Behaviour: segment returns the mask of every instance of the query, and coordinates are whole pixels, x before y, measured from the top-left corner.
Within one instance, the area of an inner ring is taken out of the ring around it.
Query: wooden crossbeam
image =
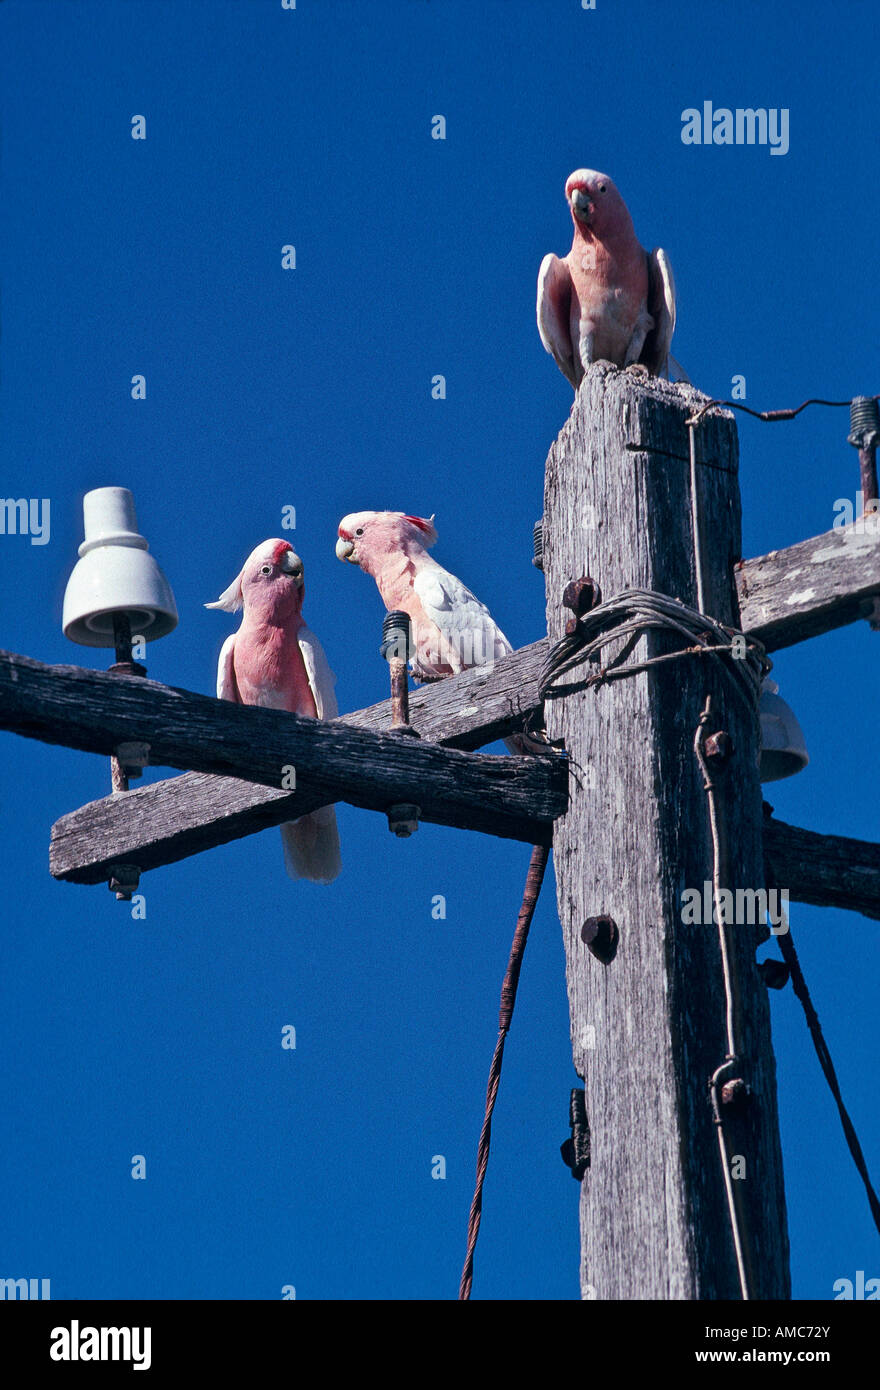
[[[117,795],[101,799],[60,818],[52,828],[49,868],[55,877],[81,883],[106,882],[111,864],[134,863],[146,871],[281,823],[315,808],[321,801],[308,799],[300,783],[295,794],[228,777],[191,772],[131,791],[124,803]],[[537,711],[537,678],[547,643],[543,640],[517,652],[493,668],[475,669],[451,680],[428,685],[410,692],[410,717],[423,740],[469,751],[525,725],[525,715]],[[379,733],[390,729],[390,700],[345,716],[344,724]],[[551,843],[550,825],[530,816],[517,820],[515,836],[529,843]],[[480,827],[507,837],[508,822],[495,816],[490,824]],[[423,807],[422,819],[448,823],[428,814]]]
[[[327,794],[302,784],[292,793],[231,777],[192,772],[94,802],[60,818],[51,831],[50,868],[56,878],[89,884],[107,881],[111,865],[135,863],[145,872],[285,821],[323,804]],[[855,839],[819,834],[767,817],[764,824],[765,855],[780,886],[788,888],[792,901],[846,908],[880,920],[880,846]],[[432,736],[468,747],[485,726],[474,725],[476,707],[467,703],[454,715],[448,696],[457,686],[484,693],[493,728],[501,732],[514,727],[512,714],[501,711],[513,690],[528,691],[539,643],[514,655],[491,672],[474,672],[413,693],[411,712]],[[531,843],[551,843],[551,823],[528,814],[507,818],[498,813],[498,791],[493,788],[491,817],[474,825],[474,808],[469,805],[465,817],[423,809],[422,819],[480,829]],[[366,731],[387,727],[390,705],[386,702],[348,717]],[[0,660],[0,707],[4,706],[3,675],[19,668]],[[530,761],[519,759],[485,759],[510,765]],[[87,672],[101,683],[122,679]],[[173,696],[187,693],[158,689]],[[9,725],[0,709],[0,724]]]
[[[59,819],[51,830],[50,867],[54,877],[83,884],[106,882],[113,864],[136,864],[145,872],[283,822],[314,807],[317,802],[229,778],[190,773],[135,790],[124,796],[107,796]],[[843,837],[819,834],[768,817],[764,823],[764,852],[778,885],[788,889],[791,901],[849,909],[880,921],[880,845]],[[527,821],[519,838],[534,843],[551,843],[551,830],[546,822]]]
[[[851,838],[821,834],[790,825],[766,815],[764,822],[764,857],[774,882],[781,888],[788,887],[792,900],[813,905],[848,909],[880,921],[880,845]]]
[[[532,842],[549,839],[552,821],[567,805],[567,765],[564,757],[494,757],[468,754],[420,739],[368,730],[340,722],[328,723],[271,710],[242,706],[137,678],[110,675],[77,667],[50,666],[8,653],[0,653],[0,727],[23,735],[92,752],[110,754],[123,742],[147,742],[152,764],[222,774],[228,804],[234,805],[236,779],[258,784],[285,798],[284,820],[337,800],[384,812],[394,803],[417,804],[425,820]],[[126,815],[133,817],[137,799],[158,800],[156,786],[125,796]],[[292,767],[297,783],[293,794],[278,791]]]
[[[780,649],[866,617],[880,591],[880,517],[871,516],[786,548],[738,564],[736,574],[743,630],[761,640],[769,651]]]

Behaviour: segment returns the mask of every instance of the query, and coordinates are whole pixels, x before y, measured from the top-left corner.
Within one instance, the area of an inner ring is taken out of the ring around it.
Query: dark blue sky
[[[72,646],[60,632],[61,597],[81,538],[82,493],[108,483],[132,488],[142,528],[176,592],[181,626],[146,652],[152,677],[209,693],[228,618],[205,610],[292,504],[307,578],[306,617],[327,647],[343,712],[383,698],[388,675],[377,651],[383,609],[372,581],[334,559],[335,527],[343,513],[376,507],[437,516],[437,558],[477,591],[516,646],[544,631],[543,583],[528,561],[548,448],[567,417],[572,391],[541,346],[533,318],[540,258],[571,245],[563,182],[581,164],[609,172],[626,198],[642,242],[668,250],[680,296],[674,352],[701,390],[726,397],[739,373],[756,409],[877,392],[877,103],[870,81],[853,79],[875,30],[873,5],[648,2],[413,0],[300,0],[294,12],[271,0],[8,0],[0,6],[3,231],[0,361],[4,494],[51,499],[51,543],[0,535],[1,646],[47,661],[106,666],[110,655]],[[4,888],[1,1276],[51,1277],[53,1297],[278,1298],[287,1283],[303,1298],[450,1298],[457,1291],[499,989],[528,860],[527,847],[431,826],[398,843],[378,816],[340,806],[344,875],[329,889],[286,880],[276,831],[250,838],[144,877],[146,921],[103,890],[55,883],[47,873],[48,830],[58,816],[109,791],[107,761],[2,734],[1,852]],[[534,924],[498,1103],[473,1297],[578,1298],[577,1188],[559,1159],[572,1083],[563,959],[551,876]],[[830,1298],[836,1278],[880,1274],[878,1241],[796,1002],[789,990],[772,998],[796,1297]],[[880,637],[861,624],[778,655],[776,673],[804,728],[813,762],[803,775],[767,790],[780,818],[820,830],[877,839],[877,747],[868,718],[880,699]],[[826,531],[859,482],[844,411],[813,411],[784,426],[740,421],[746,556]],[[793,932],[869,1162],[880,1168],[876,1088],[877,924],[850,914],[794,907]],[[701,104],[789,109],[791,149],[683,145],[681,112]],[[146,1155],[147,1181],[131,1180],[131,1155]],[[431,400],[433,374],[447,376],[447,400]],[[296,245],[296,271],[281,270],[281,246]],[[297,1027],[296,1052],[280,1048],[284,1024]],[[146,376],[146,400],[130,399],[133,374]],[[147,139],[131,140],[132,115],[145,115]],[[433,895],[446,895],[447,920],[432,920]],[[431,1180],[433,1155],[446,1157],[446,1181]],[[446,141],[430,138],[436,113],[447,119]]]

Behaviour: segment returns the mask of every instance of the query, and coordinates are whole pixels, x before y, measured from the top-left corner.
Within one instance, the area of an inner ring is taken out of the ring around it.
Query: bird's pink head
[[[216,601],[204,606],[233,613],[244,607],[245,614],[281,622],[300,613],[304,594],[304,570],[303,563],[288,541],[272,538],[263,542],[251,552],[238,576]]]
[[[401,554],[412,556],[422,553],[436,542],[437,536],[432,517],[427,519],[398,512],[384,511],[366,511],[346,515],[339,524],[336,552],[339,559],[358,565],[374,577],[389,558]]]
[[[631,218],[625,203],[612,180],[606,175],[596,171],[582,168],[574,171],[566,181],[565,192],[577,235],[603,240],[616,234],[633,230]]]

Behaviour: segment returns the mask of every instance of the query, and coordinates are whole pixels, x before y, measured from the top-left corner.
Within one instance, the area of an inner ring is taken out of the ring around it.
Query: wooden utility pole
[[[683,892],[712,882],[713,860],[706,795],[693,741],[707,693],[714,698],[713,730],[726,730],[735,749],[720,783],[727,832],[730,888],[765,887],[756,721],[720,669],[719,658],[685,657],[612,683],[572,689],[597,667],[587,665],[561,678],[569,693],[546,702],[548,733],[564,740],[572,762],[569,810],[554,827],[554,863],[566,954],[574,1065],[584,1082],[592,1161],[581,1184],[582,1294],[600,1299],[738,1299],[742,1296],[708,1082],[727,1054],[723,977],[717,924],[683,925]],[[599,364],[587,373],[570,416],[547,460],[543,536],[549,636],[559,639],[571,614],[560,603],[567,584],[586,574],[598,583],[605,601],[630,588],[658,591],[697,609],[686,420],[707,401],[698,392]],[[747,1102],[726,1107],[725,1125],[752,1299],[789,1297],[788,1243],[767,990],[754,964],[758,930],[743,924],[727,928],[727,940],[739,992],[737,1078],[752,1090]],[[741,554],[736,430],[730,414],[713,409],[697,429],[706,613],[740,627],[734,573]],[[581,939],[586,919],[611,916],[619,932],[616,954],[604,964]],[[639,639],[630,662],[684,645],[658,632]]]

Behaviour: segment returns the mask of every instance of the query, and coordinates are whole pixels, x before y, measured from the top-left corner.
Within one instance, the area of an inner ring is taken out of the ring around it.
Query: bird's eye
[[[357,528],[355,532],[355,536],[359,537],[363,535],[363,528],[361,527],[362,528]]]
[[[261,567],[261,573],[266,574],[271,574],[271,565],[266,564]]]
[[[606,192],[606,186],[603,182],[603,184],[599,185],[599,192],[602,193]]]

